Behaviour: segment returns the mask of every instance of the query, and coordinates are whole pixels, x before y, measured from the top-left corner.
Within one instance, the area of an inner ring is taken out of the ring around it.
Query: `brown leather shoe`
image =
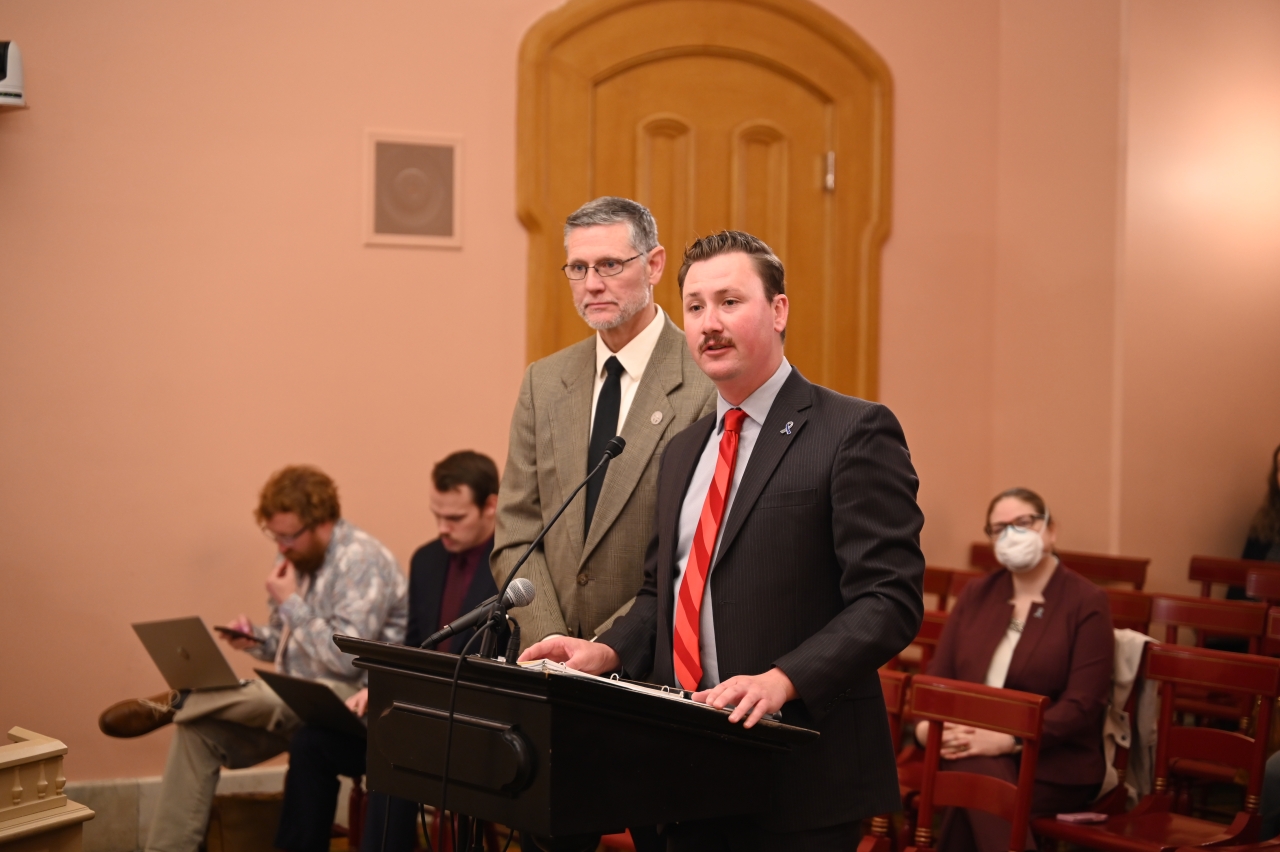
[[[172,689],[149,698],[130,699],[116,703],[103,712],[99,719],[99,726],[103,733],[109,736],[120,738],[133,738],[149,733],[171,722],[176,711],[173,705],[178,700],[178,693]]]

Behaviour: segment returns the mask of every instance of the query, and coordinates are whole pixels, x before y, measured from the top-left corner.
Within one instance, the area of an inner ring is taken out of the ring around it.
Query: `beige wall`
[[[1184,591],[1187,554],[1239,555],[1250,518],[1262,499],[1271,452],[1280,441],[1280,4],[1271,0],[1233,0],[1227,3],[1134,0],[1130,25],[1126,238],[1121,305],[1123,409],[1120,545],[1124,551],[1152,556],[1155,587]]]
[[[432,535],[423,487],[432,461],[466,445],[504,458],[506,425],[524,353],[524,238],[514,214],[515,58],[521,35],[554,1],[255,4],[236,0],[202,12],[155,2],[60,7],[29,0],[4,0],[0,34],[23,46],[30,110],[0,113],[0,613],[9,649],[0,665],[0,723],[41,729],[71,744],[68,772],[77,779],[159,773],[169,735],[114,742],[96,732],[95,715],[106,703],[162,685],[127,623],[193,612],[218,623],[242,610],[258,619],[266,612],[262,579],[272,551],[249,518],[257,486],[278,465],[311,460],[336,476],[348,516],[387,542],[402,561]],[[1153,587],[1180,589],[1191,552],[1235,553],[1280,429],[1280,261],[1273,236],[1280,228],[1279,0],[1086,2],[825,0],[887,59],[895,80],[894,225],[884,258],[881,393],[903,420],[921,476],[929,561],[960,565],[992,491],[1019,482],[1042,490],[1058,511],[1065,546],[1153,555]],[[367,128],[458,133],[467,139],[462,251],[365,248],[360,243],[362,136]]]
[[[107,703],[164,686],[128,625],[133,621],[196,613],[210,623],[266,614],[264,582],[272,551],[250,518],[258,488],[272,469],[297,460],[317,463],[338,480],[346,516],[385,541],[405,565],[414,547],[432,537],[425,488],[432,462],[451,450],[470,446],[504,460],[508,419],[523,365],[525,236],[514,215],[515,64],[521,34],[550,3],[419,3],[222,3],[199,10],[160,2],[61,5],[5,0],[0,28],[23,48],[30,110],[0,114],[0,525],[0,619],[7,642],[0,680],[0,722],[52,732],[69,743],[68,775],[79,778],[159,773],[169,734],[125,742],[98,734],[95,716]],[[363,135],[366,128],[459,133],[466,143],[465,246],[461,251],[364,248],[360,242]]]
[[[1003,2],[1001,9],[1000,113],[996,281],[991,344],[993,356],[991,493],[1019,484],[1041,492],[1058,518],[1063,544],[1083,550],[1106,550],[1111,515],[1110,474],[1116,243],[1118,216],[1120,45],[1121,8],[1112,0],[1088,0],[1072,3]],[[985,503],[977,506],[972,531],[981,525]]]

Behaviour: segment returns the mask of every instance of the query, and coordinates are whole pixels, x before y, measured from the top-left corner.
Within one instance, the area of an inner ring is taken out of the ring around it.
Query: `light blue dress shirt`
[[[742,423],[735,466],[728,500],[722,518],[700,608],[699,646],[703,672],[701,688],[710,688],[720,682],[716,649],[711,587],[711,582],[723,530],[729,516],[757,437],[779,392],[793,368],[784,356],[779,367],[770,378],[738,406],[731,405],[721,396],[717,395],[717,426],[708,440],[698,461],[683,502],[679,520],[675,573],[675,600],[677,604],[697,524],[714,476],[724,424],[724,414],[733,407],[741,408],[747,416]]]

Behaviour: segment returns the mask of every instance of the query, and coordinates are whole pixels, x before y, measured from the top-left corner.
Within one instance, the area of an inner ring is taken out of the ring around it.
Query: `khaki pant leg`
[[[145,849],[149,852],[195,852],[204,838],[221,767],[240,768],[254,765],[287,750],[291,734],[301,722],[268,686],[260,681],[251,681],[242,687],[192,692],[175,715],[175,728],[156,809]]]
[[[240,768],[254,765],[285,751],[290,743],[286,733],[268,731],[214,718],[204,718],[175,726],[174,732],[156,809],[145,848],[149,852],[196,852],[205,834],[221,767]]]
[[[274,732],[294,729],[300,724],[300,720],[264,681],[252,680],[240,686],[226,689],[200,690],[190,693],[179,710],[175,713],[174,722],[180,725],[204,718],[213,718]]]

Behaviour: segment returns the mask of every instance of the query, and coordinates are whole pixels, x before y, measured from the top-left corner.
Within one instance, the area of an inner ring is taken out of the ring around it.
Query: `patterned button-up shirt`
[[[249,651],[262,660],[275,660],[283,634],[285,645],[278,669],[291,676],[364,684],[366,673],[352,666],[352,658],[339,650],[331,638],[336,633],[391,643],[403,643],[407,621],[407,580],[390,551],[374,538],[343,519],[336,522],[322,567],[309,578],[299,577],[299,591],[280,604],[269,601],[271,611],[268,624],[254,629],[262,643]]]

